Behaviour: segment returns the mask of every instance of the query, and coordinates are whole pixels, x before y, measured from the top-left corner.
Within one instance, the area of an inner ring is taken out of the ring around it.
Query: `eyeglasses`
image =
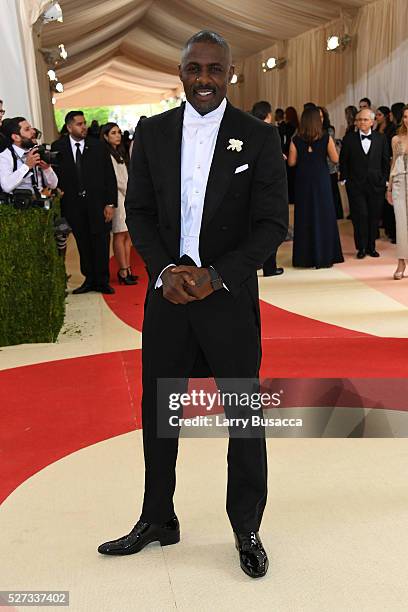
[[[3,115],[4,115],[6,111],[4,110],[0,110],[0,114]]]

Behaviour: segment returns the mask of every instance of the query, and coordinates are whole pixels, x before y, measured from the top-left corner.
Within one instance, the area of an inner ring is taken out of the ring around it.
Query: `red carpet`
[[[0,401],[3,427],[0,432],[0,459],[2,467],[0,482],[0,500],[4,499],[22,482],[49,464],[79,449],[140,427],[140,401],[141,393],[140,370],[140,350],[134,350],[58,361],[0,371]],[[261,376],[271,378],[406,378],[408,374],[408,339],[381,338],[331,325],[291,313],[262,302],[261,309],[263,328],[263,359]],[[115,286],[117,294],[105,297],[108,305],[119,318],[136,329],[141,330],[143,317],[143,305],[147,276],[140,259],[136,255],[132,266],[141,278],[136,287]],[[387,394],[384,405],[391,409],[405,409],[398,399],[406,394],[392,394],[395,385],[391,382],[379,386],[378,391]],[[116,270],[115,264],[111,261],[112,279]]]

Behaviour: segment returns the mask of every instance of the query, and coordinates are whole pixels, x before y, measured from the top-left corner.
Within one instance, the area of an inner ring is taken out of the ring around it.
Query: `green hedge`
[[[55,212],[41,209],[16,210],[11,206],[3,204],[0,208],[0,346],[5,346],[26,343],[55,342],[63,324],[65,312],[66,275],[63,260],[58,254],[53,229]]]

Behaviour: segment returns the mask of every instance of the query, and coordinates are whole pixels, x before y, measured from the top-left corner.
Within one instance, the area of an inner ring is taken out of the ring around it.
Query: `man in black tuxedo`
[[[389,150],[386,137],[378,132],[372,130],[374,119],[374,113],[368,109],[363,109],[358,113],[357,118],[358,131],[349,133],[344,137],[340,155],[340,179],[346,181],[346,186],[350,207],[350,212],[354,230],[354,238],[357,251],[357,258],[362,259],[368,254],[372,257],[379,257],[375,243],[378,233],[379,222],[389,171]]]
[[[267,101],[258,101],[252,106],[251,114],[258,119],[268,124],[272,124],[272,109],[270,103]],[[284,269],[281,267],[277,267],[276,256],[276,252],[273,252],[263,264],[263,277],[278,276],[284,273]],[[281,128],[283,121],[278,125],[277,126],[281,141],[281,148],[283,148],[282,132]],[[282,109],[276,109],[275,114],[275,120],[277,120],[280,115],[278,111],[282,111],[282,120],[283,120],[283,113]]]
[[[257,270],[286,237],[288,217],[286,176],[277,130],[230,105],[225,96],[233,71],[229,46],[223,38],[214,32],[203,31],[193,35],[183,49],[179,72],[188,102],[180,107],[145,120],[138,126],[130,170],[126,202],[127,224],[135,246],[145,261],[149,277],[143,328],[143,394],[142,407],[145,466],[145,493],[141,517],[129,535],[101,545],[98,550],[104,554],[122,555],[139,552],[148,542],[159,541],[162,545],[177,543],[180,537],[179,526],[173,505],[178,439],[157,435],[157,380],[161,378],[187,379],[191,376],[223,378],[258,378],[261,353]],[[242,569],[251,577],[264,576],[268,567],[268,560],[258,534],[267,495],[266,445],[264,437],[236,437],[229,438],[227,512],[234,531]]]
[[[275,115],[274,117],[275,121],[275,125],[278,129],[281,141],[281,145],[282,151],[285,143],[284,139],[285,135],[285,129],[284,110],[281,108],[276,108],[275,111]]]
[[[86,122],[82,111],[71,111],[66,115],[65,120],[69,135],[53,143],[52,149],[59,152],[56,169],[60,187],[64,193],[61,204],[62,214],[71,226],[79,250],[81,271],[85,279],[81,286],[72,291],[75,295],[93,291],[98,291],[105,294],[113,294],[114,290],[109,284],[109,253],[111,222],[117,203],[117,185],[114,170],[110,156],[103,142],[87,137]]]

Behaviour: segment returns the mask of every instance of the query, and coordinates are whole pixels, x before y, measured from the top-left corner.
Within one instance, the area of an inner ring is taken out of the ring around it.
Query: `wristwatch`
[[[211,266],[209,266],[208,269],[210,276],[210,281],[211,285],[214,290],[215,291],[223,288],[224,287],[222,279],[216,270]]]

